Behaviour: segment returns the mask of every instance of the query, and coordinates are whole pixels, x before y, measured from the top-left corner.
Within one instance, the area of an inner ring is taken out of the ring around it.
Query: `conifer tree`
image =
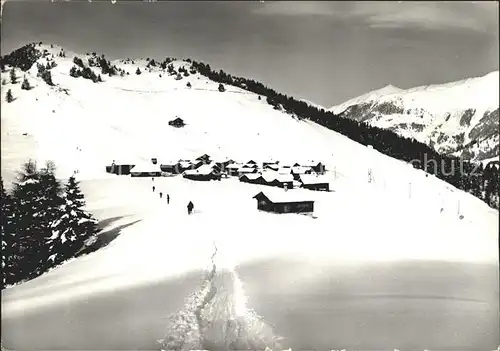
[[[225,88],[223,84],[221,82],[218,87],[218,89],[220,92],[224,92],[225,90]]]
[[[11,89],[9,89],[6,94],[6,101],[9,103],[11,103],[14,99]]]
[[[17,245],[15,233],[14,218],[14,208],[12,198],[5,190],[2,178],[0,176],[0,204],[1,208],[0,224],[2,243],[2,270],[3,274],[2,289],[7,285],[16,282],[17,271],[19,264],[19,257],[17,251]]]
[[[10,72],[10,79],[12,84],[16,84],[17,82],[17,78],[15,70],[15,68],[13,67]]]
[[[141,74],[141,70],[138,68],[137,67],[136,74],[136,75],[140,75]]]
[[[52,224],[52,235],[48,241],[49,249],[49,261],[57,264],[75,256],[82,248],[87,240],[92,237],[97,233],[97,221],[91,214],[84,210],[85,203],[84,197],[79,188],[79,185],[74,176],[71,176],[66,186],[65,201],[61,208],[62,210],[60,218]]]
[[[43,221],[44,205],[44,193],[37,168],[36,163],[31,160],[24,164],[23,169],[20,173],[18,182],[14,183],[13,195],[15,211],[15,226],[18,245],[17,249],[19,256],[19,265],[16,278],[17,281],[35,277],[42,261],[42,252],[46,228]]]
[[[72,66],[72,68],[70,70],[70,76],[76,78],[80,76],[80,73],[77,67],[76,66]]]
[[[27,76],[25,76],[22,83],[21,88],[21,89],[26,90],[30,90],[32,88],[29,82],[26,77]]]

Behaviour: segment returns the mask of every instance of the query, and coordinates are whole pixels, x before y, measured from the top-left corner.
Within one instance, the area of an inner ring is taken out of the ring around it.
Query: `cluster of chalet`
[[[241,182],[271,186],[289,189],[296,187],[300,187],[312,190],[320,190],[329,191],[329,181],[322,176],[325,171],[324,165],[320,162],[313,162],[305,164],[282,165],[278,162],[264,162],[260,168],[257,163],[251,160],[244,165],[236,165],[235,167],[240,166],[238,175]]]
[[[193,160],[183,159],[171,162],[159,162],[156,158],[152,158],[150,162],[144,162],[140,164],[133,164],[113,161],[112,165],[106,167],[106,172],[121,175],[130,175],[134,177],[150,177],[179,174],[188,179],[198,181],[220,180],[229,177],[238,177],[241,182],[278,187],[288,189],[300,187],[312,190],[318,190],[329,191],[329,182],[321,176],[325,173],[325,167],[321,162],[297,163],[289,165],[281,164],[277,161],[264,162],[260,164],[252,160],[242,163],[229,159],[212,160],[209,155],[205,154]]]

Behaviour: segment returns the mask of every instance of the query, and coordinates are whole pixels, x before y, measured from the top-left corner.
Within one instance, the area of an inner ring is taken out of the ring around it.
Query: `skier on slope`
[[[170,198],[169,194],[167,194],[167,204],[169,204]]]
[[[155,186],[153,186],[152,189],[153,193],[155,190]]]
[[[187,206],[188,212],[188,214],[191,214],[193,210],[194,206],[192,202],[190,201]]]
[[[161,192],[159,193],[160,199],[161,199],[163,195],[163,193]]]

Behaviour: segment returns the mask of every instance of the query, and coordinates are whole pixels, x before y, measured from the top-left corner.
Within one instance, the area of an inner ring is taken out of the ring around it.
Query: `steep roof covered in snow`
[[[144,162],[143,162],[135,165],[131,170],[132,173],[137,173],[137,172],[141,173],[156,172],[161,172],[160,165],[158,164],[155,165],[155,164]]]
[[[303,182],[301,183],[309,185],[316,184],[325,184],[329,183],[328,179],[325,177],[313,175],[306,174],[302,174],[301,176],[300,174],[300,182]]]

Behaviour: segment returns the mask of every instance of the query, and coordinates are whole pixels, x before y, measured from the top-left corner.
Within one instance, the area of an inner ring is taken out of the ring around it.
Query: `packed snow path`
[[[2,322],[4,347],[16,349],[86,349],[91,350],[160,349],[157,340],[168,337],[179,320],[189,320],[188,313],[197,311],[191,324],[184,327],[182,346],[227,348],[231,345],[270,342],[296,349],[367,348],[417,350],[441,350],[452,345],[454,350],[494,349],[498,341],[497,225],[495,214],[475,217],[464,208],[466,221],[457,219],[456,214],[441,214],[432,205],[419,212],[412,211],[416,203],[392,200],[397,194],[376,198],[377,188],[349,187],[345,182],[332,193],[309,192],[316,201],[315,218],[299,215],[284,216],[258,212],[253,196],[263,188],[229,179],[218,182],[190,182],[179,177],[155,179],[156,192],[152,191],[152,178],[115,177],[82,182],[82,188],[88,197],[88,206],[101,220],[110,219],[107,230],[122,227],[121,235],[105,248],[66,264],[30,282],[8,289],[2,293]],[[188,216],[186,206],[190,200],[195,204],[195,213]],[[388,335],[380,327],[389,324],[397,331]],[[392,214],[393,221],[385,221],[388,212]],[[165,195],[170,194],[170,205],[166,203]],[[207,280],[207,272],[216,272]]]

